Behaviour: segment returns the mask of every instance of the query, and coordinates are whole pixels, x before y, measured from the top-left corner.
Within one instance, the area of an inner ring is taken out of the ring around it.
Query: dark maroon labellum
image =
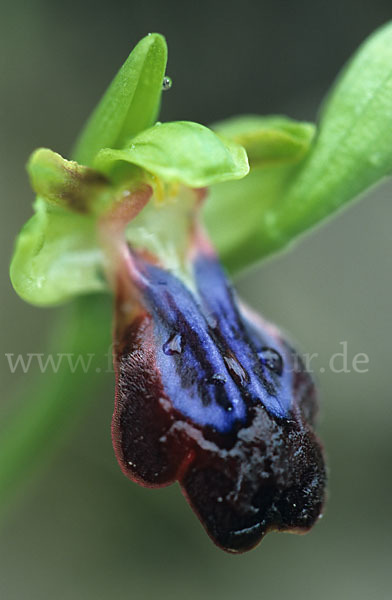
[[[239,307],[216,258],[210,253],[198,253],[193,262],[196,291],[191,292],[177,277],[129,249],[129,274],[133,287],[133,304],[130,310],[123,287],[118,288],[115,333],[116,403],[113,419],[113,442],[121,468],[128,477],[146,486],[164,486],[178,480],[187,499],[215,543],[230,552],[243,552],[253,547],[271,530],[306,531],[316,522],[322,510],[326,477],[321,447],[312,430],[316,404],[314,384],[298,356],[274,327]]]

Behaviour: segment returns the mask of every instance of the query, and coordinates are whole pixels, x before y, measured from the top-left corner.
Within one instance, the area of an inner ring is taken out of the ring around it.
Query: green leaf
[[[164,37],[159,34],[149,34],[138,43],[114,79],[90,118],[77,143],[73,156],[81,164],[91,166],[95,156],[101,148],[121,148],[128,139],[150,126],[155,122],[159,111],[163,77],[165,73],[167,58],[167,47]]]
[[[17,293],[28,302],[38,305],[52,305],[66,300],[77,294],[105,290],[106,284],[103,275],[103,257],[96,238],[96,223],[94,219],[53,206],[50,206],[39,197],[35,204],[36,213],[25,225],[18,237],[10,271],[11,281]]]
[[[169,123],[158,124],[134,137],[130,146],[122,150],[104,149],[99,152],[94,162],[94,167],[109,176],[113,176],[115,170],[122,163],[128,163],[142,168],[166,182],[179,182],[191,187],[204,187],[223,181],[242,178],[248,173],[249,169],[246,153],[244,149],[236,143],[222,140],[208,128],[196,123],[182,121]]]
[[[283,116],[267,116],[248,115],[231,118],[213,125],[212,129],[220,135],[241,145],[246,149],[251,167],[260,167],[277,165],[296,162],[302,158],[307,152],[314,136],[315,127],[312,123],[299,122]]]
[[[392,23],[388,23],[369,37],[344,69],[323,106],[318,132],[308,152],[298,164],[268,170],[256,169],[243,181],[224,184],[215,187],[205,208],[206,223],[225,263],[233,271],[286,247],[298,237],[337,211],[392,172]]]
[[[275,248],[280,247],[336,211],[391,173],[392,167],[392,22],[380,29],[368,39],[343,71],[325,103],[320,122],[319,134],[311,151],[288,188],[274,214],[276,233],[274,240]]]
[[[66,208],[81,214],[98,213],[100,209],[104,209],[112,195],[106,179],[102,174],[88,167],[82,166],[75,162],[66,160],[56,153],[46,148],[40,148],[34,152],[29,160],[27,167],[30,176],[31,184],[35,192],[46,201],[54,206]]]

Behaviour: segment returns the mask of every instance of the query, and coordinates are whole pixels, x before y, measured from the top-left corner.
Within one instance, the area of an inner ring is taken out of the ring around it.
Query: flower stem
[[[9,418],[8,423],[4,424],[0,444],[0,517],[6,511],[17,493],[40,465],[53,456],[53,452],[74,425],[93,398],[98,388],[102,386],[102,381],[110,363],[110,303],[108,297],[98,295],[82,297],[60,311],[49,348],[53,355],[58,357],[60,352],[69,360],[62,360],[59,369],[37,374],[23,391],[25,398],[22,404]]]

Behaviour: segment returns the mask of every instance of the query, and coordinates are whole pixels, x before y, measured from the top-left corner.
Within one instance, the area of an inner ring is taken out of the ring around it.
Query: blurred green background
[[[129,482],[120,472],[111,449],[110,421],[113,404],[113,380],[102,375],[102,394],[93,399],[94,408],[35,481],[27,483],[8,515],[0,537],[0,597],[6,600],[36,599],[79,600],[115,598],[168,599],[306,598],[385,599],[391,597],[392,528],[391,427],[391,257],[392,183],[386,183],[339,217],[302,241],[294,250],[247,273],[237,281],[242,298],[289,332],[305,353],[319,353],[314,365],[320,385],[322,404],[319,429],[327,450],[330,473],[329,498],[324,518],[308,536],[269,535],[256,550],[241,556],[229,556],[214,547],[175,487],[151,491]],[[1,290],[1,419],[15,408],[12,391],[23,386],[30,376],[10,373],[4,353],[44,352],[46,334],[57,311],[26,306],[12,291],[7,272],[14,237],[31,212],[32,198],[24,168],[29,152],[43,144],[66,155],[87,114],[133,45],[150,30],[165,33],[169,44],[168,74],[174,79],[173,89],[164,96],[162,120],[189,119],[207,123],[241,112],[284,113],[295,118],[315,119],[319,102],[345,60],[371,31],[392,17],[390,0],[357,1],[265,0],[229,3],[200,0],[196,5],[183,2],[59,2],[52,0],[0,2],[0,190],[3,209],[0,258],[4,275]],[[368,373],[332,373],[328,367],[329,356],[341,350],[341,341],[347,341],[349,358],[362,351],[370,358]]]

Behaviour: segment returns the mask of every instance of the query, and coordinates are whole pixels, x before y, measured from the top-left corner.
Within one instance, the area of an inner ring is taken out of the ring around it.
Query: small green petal
[[[49,205],[38,197],[35,206],[36,213],[26,224],[18,237],[10,269],[11,281],[17,293],[26,301],[38,305],[50,305],[60,303],[78,294],[106,290],[106,283],[103,276],[103,257],[96,239],[96,220]]]
[[[101,150],[94,161],[94,167],[110,177],[121,163],[128,163],[142,168],[166,182],[177,182],[192,187],[204,187],[220,182],[244,177],[250,171],[245,150],[236,143],[223,140],[207,128],[199,124],[186,121],[158,124],[133,138],[129,147],[122,150],[114,150],[109,148]]]
[[[30,177],[32,187],[37,194],[50,204],[68,209],[83,214],[99,212],[99,207],[103,209],[110,194],[108,183],[104,176],[91,168],[82,166],[75,162],[66,160],[56,153],[46,148],[40,148],[34,152],[29,160],[27,167]]]
[[[165,72],[167,59],[167,47],[164,37],[159,34],[149,34],[138,43],[114,79],[88,121],[77,143],[73,156],[79,163],[91,166],[95,156],[100,149],[108,147],[113,148],[121,148],[128,139],[153,124],[157,117],[159,111],[162,88],[162,83]]]
[[[264,116],[251,115],[230,118],[224,121],[216,123],[212,127],[217,133],[241,145],[246,149],[251,167],[260,167],[278,165],[284,163],[293,163],[299,161],[308,151],[315,133],[315,126],[311,123],[301,122],[282,116]]]

